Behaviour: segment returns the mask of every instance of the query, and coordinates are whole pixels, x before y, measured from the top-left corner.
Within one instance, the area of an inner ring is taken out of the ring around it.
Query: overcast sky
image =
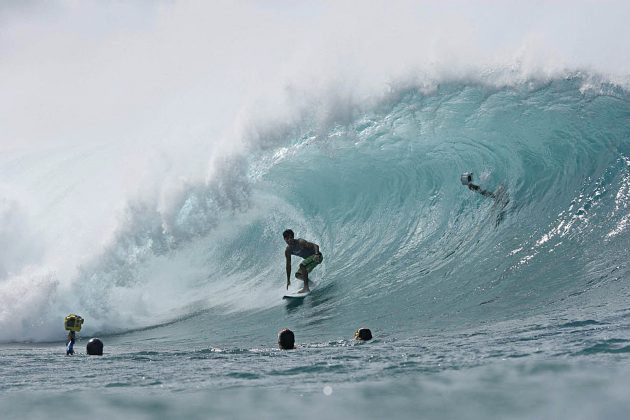
[[[616,81],[627,80],[630,70],[630,1],[297,1],[136,1],[2,1],[0,4],[0,150],[22,145],[39,145],[62,142],[110,141],[150,136],[175,131],[179,135],[199,136],[206,132],[226,133],[234,129],[235,119],[254,104],[265,103],[270,114],[281,101],[287,86],[301,91],[324,89],[333,81],[364,95],[377,91],[391,81],[424,72],[466,76],[481,68],[517,68],[524,76],[551,75],[568,69],[596,71]]]

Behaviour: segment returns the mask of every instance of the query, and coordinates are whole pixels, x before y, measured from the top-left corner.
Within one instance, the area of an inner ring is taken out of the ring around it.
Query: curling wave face
[[[572,78],[498,88],[468,83],[446,83],[429,92],[403,89],[376,106],[355,111],[340,122],[322,126],[308,119],[249,146],[245,154],[227,160],[209,183],[186,186],[164,212],[153,202],[139,201],[127,207],[125,220],[105,250],[83,265],[70,283],[76,297],[70,305],[61,287],[51,286],[50,299],[21,323],[43,322],[36,339],[50,339],[55,324],[46,320],[67,310],[81,312],[88,330],[113,333],[160,325],[187,338],[210,329],[215,337],[229,337],[237,326],[243,336],[259,329],[261,321],[275,331],[278,318],[293,316],[278,297],[284,284],[283,229],[291,227],[298,235],[319,244],[327,260],[312,273],[321,286],[303,308],[303,334],[342,334],[364,322],[381,330],[393,325],[402,333],[428,328],[457,328],[467,325],[557,314],[576,308],[613,311],[622,307],[629,274],[627,261],[630,175],[630,95],[607,84],[586,88],[583,78]],[[495,200],[474,194],[459,183],[459,174],[471,170],[480,185],[499,194]],[[21,339],[15,329],[3,341]],[[10,317],[4,313],[1,326],[9,325]],[[15,285],[6,279],[1,287]]]

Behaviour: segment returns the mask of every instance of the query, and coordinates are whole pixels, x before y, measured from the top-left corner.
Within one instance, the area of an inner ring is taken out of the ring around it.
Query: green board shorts
[[[316,255],[318,254],[314,254],[304,259],[300,264],[300,266],[304,266],[309,274],[317,265],[319,265],[323,260],[323,255],[319,254],[321,257],[321,261],[319,262],[316,261]]]

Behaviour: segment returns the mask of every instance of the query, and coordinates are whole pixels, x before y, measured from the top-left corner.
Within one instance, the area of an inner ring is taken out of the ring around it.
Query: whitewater
[[[169,418],[328,417],[475,418],[627,418],[630,342],[630,234],[630,52],[627,26],[630,10],[623,2],[587,2],[526,5],[459,2],[395,3],[318,2],[307,5],[248,2],[123,4],[57,2],[0,7],[0,222],[0,417],[5,418],[83,417]],[[325,259],[311,274],[319,285],[305,300],[284,302],[285,268],[283,230],[319,244]],[[74,357],[65,357],[63,318],[73,312],[85,318]],[[498,195],[494,199],[469,191],[458,179],[463,172],[474,172],[474,182]],[[296,332],[297,350],[277,350],[277,332],[284,327]],[[105,345],[104,357],[86,356],[85,345],[90,337],[100,337]],[[359,343],[351,338],[358,327],[370,327],[375,340]]]

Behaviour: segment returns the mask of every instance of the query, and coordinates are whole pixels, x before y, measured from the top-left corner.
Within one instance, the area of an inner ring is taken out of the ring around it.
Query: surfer
[[[469,190],[476,192],[486,197],[495,198],[495,193],[483,189],[478,185],[472,183],[473,174],[466,172],[461,175],[460,179],[461,183],[469,188]]]
[[[294,233],[290,228],[283,232],[283,237],[288,246],[285,251],[287,282],[287,290],[290,285],[291,269],[291,256],[294,255],[303,258],[298,270],[295,274],[295,277],[304,281],[304,287],[298,293],[310,292],[308,275],[314,268],[322,262],[323,258],[318,245],[300,238],[296,239]]]

